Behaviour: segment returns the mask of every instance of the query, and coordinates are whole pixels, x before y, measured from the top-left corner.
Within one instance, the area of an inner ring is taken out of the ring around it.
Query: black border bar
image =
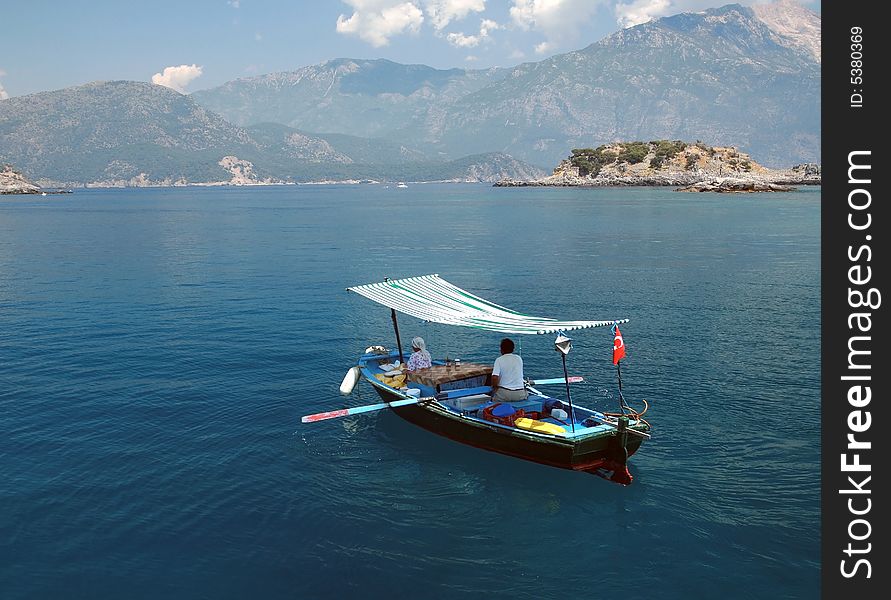
[[[823,598],[856,600],[888,597],[889,589],[888,534],[886,524],[888,495],[877,490],[889,488],[887,468],[891,431],[886,432],[890,361],[879,349],[888,344],[885,298],[891,230],[887,218],[889,160],[891,109],[887,82],[889,23],[878,14],[883,2],[823,2],[822,7],[822,280],[822,408],[821,573]]]

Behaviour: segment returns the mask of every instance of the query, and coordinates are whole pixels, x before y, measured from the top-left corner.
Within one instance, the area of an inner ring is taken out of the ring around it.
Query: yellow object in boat
[[[565,429],[558,425],[524,417],[515,420],[515,425],[520,428],[541,433],[545,433],[558,435],[565,433]]]
[[[391,377],[383,373],[379,373],[374,376],[380,381],[386,385],[397,388],[402,388],[405,384],[405,375],[401,374]]]

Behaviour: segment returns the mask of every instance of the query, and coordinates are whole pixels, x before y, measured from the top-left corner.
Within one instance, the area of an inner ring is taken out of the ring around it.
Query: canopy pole
[[[563,367],[564,373],[564,379],[566,386],[566,390],[569,407],[569,412],[570,422],[573,434],[575,432],[574,423],[574,415],[570,392],[569,378],[567,369],[566,364],[566,354],[561,353]]]
[[[391,319],[393,324],[399,355],[399,359],[400,363],[404,363],[404,358],[401,344],[401,340],[399,332],[397,318],[395,309],[391,307]],[[389,282],[391,278],[385,277],[383,282]]]
[[[398,326],[397,318],[395,309],[391,309],[391,319],[393,323],[396,338],[399,357],[400,363],[404,362],[403,352],[402,349],[400,336]]]

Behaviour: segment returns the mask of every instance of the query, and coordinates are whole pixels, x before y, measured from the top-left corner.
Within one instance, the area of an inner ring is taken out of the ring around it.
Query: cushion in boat
[[[558,425],[524,417],[517,419],[514,423],[516,427],[541,433],[558,434],[564,434],[566,430],[562,427]]]
[[[389,386],[397,388],[403,387],[405,384],[405,375],[403,374],[392,376],[382,373],[378,373],[374,375],[376,379]]]

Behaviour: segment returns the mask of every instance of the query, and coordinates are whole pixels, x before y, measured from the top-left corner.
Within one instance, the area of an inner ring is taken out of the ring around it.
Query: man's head
[[[515,347],[514,342],[508,338],[501,339],[500,348],[502,354],[512,353]]]

